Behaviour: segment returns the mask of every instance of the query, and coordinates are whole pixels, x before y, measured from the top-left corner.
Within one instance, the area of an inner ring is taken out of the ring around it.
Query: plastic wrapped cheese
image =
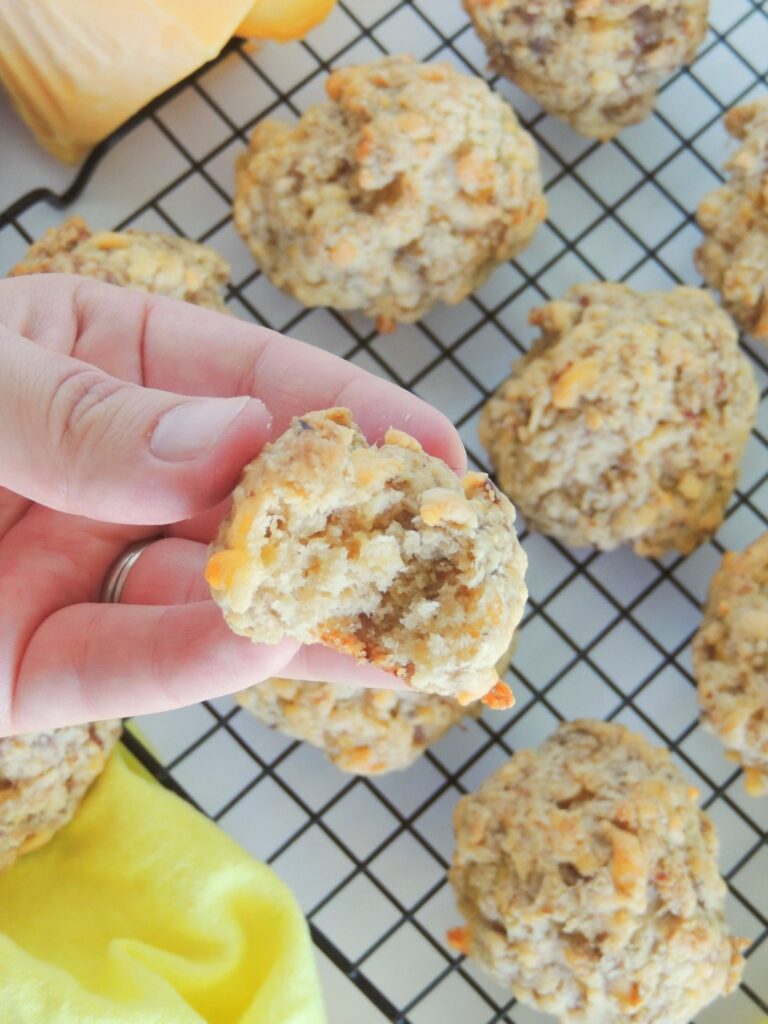
[[[121,0],[115,3],[100,0],[4,0],[0,5],[0,80],[9,91],[21,115],[43,146],[65,162],[74,162],[149,101],[217,55],[250,9],[252,0]]]

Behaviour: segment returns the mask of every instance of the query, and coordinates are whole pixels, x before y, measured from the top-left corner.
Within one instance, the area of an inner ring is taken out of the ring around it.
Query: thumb
[[[143,387],[114,378],[90,364],[48,350],[10,332],[0,330],[0,485],[53,509],[105,521],[136,524],[165,524],[195,515],[224,498],[232,488],[243,465],[257,454],[268,438],[271,417],[264,403],[250,398],[194,398]]]

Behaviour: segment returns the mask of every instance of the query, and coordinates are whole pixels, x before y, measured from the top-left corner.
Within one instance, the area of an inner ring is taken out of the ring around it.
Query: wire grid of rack
[[[334,769],[317,751],[264,728],[228,698],[138,721],[150,751],[131,733],[125,740],[159,778],[264,859],[292,886],[309,920],[328,986],[329,1014],[334,1023],[394,1021],[416,1024],[528,1024],[549,1019],[522,1006],[446,945],[445,930],[458,921],[444,873],[452,850],[450,815],[456,800],[520,747],[538,744],[564,717],[589,716],[620,720],[667,747],[701,794],[721,836],[721,864],[729,885],[728,920],[750,943],[745,981],[732,998],[701,1013],[697,1023],[757,1024],[768,1012],[768,801],[746,797],[740,774],[699,724],[688,648],[708,582],[724,549],[743,547],[768,527],[768,363],[764,349],[746,342],[761,386],[762,402],[738,489],[718,536],[687,558],[639,559],[624,550],[608,554],[571,549],[524,531],[531,597],[509,678],[518,698],[514,710],[490,713],[452,732],[408,771],[376,779],[354,779]],[[365,317],[304,309],[258,274],[231,224],[232,164],[256,121],[267,116],[292,120],[321,97],[328,68],[403,50],[486,76],[485,56],[457,0],[342,0],[332,17],[303,43],[284,48],[230,44],[219,59],[155,102],[93,154],[66,192],[38,189],[15,200],[0,218],[0,271],[6,271],[45,228],[78,211],[97,227],[133,226],[180,233],[212,245],[230,259],[234,271],[229,300],[233,312],[311,342],[408,387],[446,412],[460,429],[473,463],[487,469],[475,435],[481,405],[531,339],[528,310],[576,282],[598,278],[623,280],[641,289],[699,282],[691,257],[698,237],[692,214],[702,194],[716,184],[729,146],[720,122],[724,109],[764,91],[768,62],[768,0],[713,0],[709,35],[695,63],[665,84],[654,117],[605,146],[579,138],[506,81],[490,76],[493,86],[508,97],[539,144],[550,207],[549,220],[518,260],[499,269],[479,292],[457,307],[438,307],[419,323],[382,338]]]

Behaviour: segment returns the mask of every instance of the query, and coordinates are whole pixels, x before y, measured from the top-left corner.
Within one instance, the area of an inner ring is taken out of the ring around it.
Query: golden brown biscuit
[[[527,561],[514,533],[514,509],[483,474],[470,473],[461,481],[442,461],[424,453],[416,440],[397,430],[388,431],[382,447],[369,446],[346,409],[333,409],[296,418],[289,429],[246,468],[234,495],[233,509],[221,527],[205,574],[232,630],[260,642],[275,643],[287,636],[304,643],[321,643],[378,666],[406,680],[414,690],[455,697],[463,704],[488,694],[499,680],[494,665],[508,647],[528,596],[523,579]]]
[[[265,681],[235,695],[237,702],[268,726],[320,748],[337,767],[354,774],[369,775],[404,769],[414,762],[428,746],[438,742],[447,731],[467,716],[480,714],[478,706],[464,707],[453,699],[402,690],[377,690],[319,682],[276,678]],[[500,677],[504,675],[512,655],[512,645],[495,667]]]
[[[534,141],[520,126],[512,109],[481,80],[442,64],[418,64],[409,56],[395,56],[333,72],[327,83],[328,101],[308,110],[295,126],[267,120],[256,126],[249,151],[238,162],[234,221],[258,264],[275,284],[308,306],[330,306],[341,310],[359,309],[390,327],[394,321],[415,321],[439,301],[458,303],[480,285],[495,266],[511,258],[526,245],[546,213]]]
[[[720,292],[725,306],[745,331],[764,341],[768,341],[768,99],[763,99],[729,110],[724,122],[731,135],[744,142],[725,165],[730,177],[727,183],[707,195],[699,206],[698,221],[707,238],[695,253],[698,268],[709,285]]]
[[[704,724],[721,739],[730,755],[744,767],[748,791],[757,797],[768,789],[768,532],[741,553],[728,552],[711,582],[702,624],[693,642],[693,662]]]
[[[573,546],[593,545],[605,551],[630,542],[638,554],[658,556],[673,547],[685,554],[717,530],[738,477],[739,465],[755,415],[758,393],[750,363],[739,349],[735,326],[707,292],[692,287],[641,294],[624,285],[597,283],[572,287],[563,299],[534,310],[530,318],[543,334],[485,406],[480,423],[480,436],[497,471],[500,485],[518,506],[529,526]]]
[[[0,739],[0,871],[9,868],[19,855],[38,849],[50,840],[58,830],[72,819],[88,789],[101,772],[108,756],[121,731],[121,724],[118,720],[58,729],[52,731]]]
[[[457,844],[449,876],[468,927],[451,932],[450,939],[525,1003],[555,1015],[566,1024],[685,1024],[712,999],[732,991],[742,974],[741,942],[731,937],[724,918],[726,887],[717,869],[717,840],[711,820],[696,807],[697,792],[688,787],[667,753],[619,725],[587,720],[562,725],[538,750],[520,750],[474,793],[461,799],[454,814]]]
[[[535,98],[546,110],[570,123],[580,133],[606,141],[623,129],[650,116],[662,80],[692,60],[707,31],[708,0],[462,0],[486,49],[493,67]]]
[[[94,233],[82,218],[74,217],[52,229],[30,247],[26,260],[15,266],[10,276],[41,273],[69,273],[92,277],[113,284],[137,290],[162,294],[226,313],[223,292],[229,278],[229,265],[214,250],[204,245],[173,236],[130,229],[122,232],[103,231]]]
[[[397,690],[379,690],[278,678],[265,681],[236,695],[236,701],[270,727],[320,748],[338,768],[359,775],[373,775],[406,768],[471,710],[449,698]]]

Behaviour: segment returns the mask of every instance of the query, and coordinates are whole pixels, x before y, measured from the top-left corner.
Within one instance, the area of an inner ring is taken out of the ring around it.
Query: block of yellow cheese
[[[336,0],[254,0],[251,10],[237,29],[237,35],[284,42],[304,37],[313,27],[326,18],[335,5]]]

